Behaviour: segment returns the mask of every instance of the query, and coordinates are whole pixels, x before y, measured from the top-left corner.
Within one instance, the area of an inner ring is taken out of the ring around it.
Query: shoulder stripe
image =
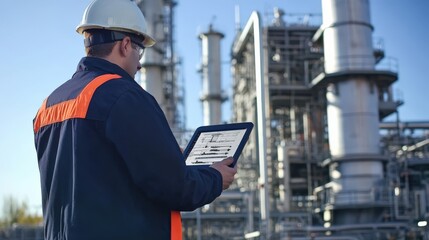
[[[116,74],[104,74],[93,79],[81,92],[75,99],[68,100],[54,105],[47,108],[46,106],[47,102],[47,99],[45,99],[36,116],[33,127],[35,134],[42,127],[51,124],[64,121],[68,119],[77,118],[86,118],[87,111],[93,95],[97,88],[107,81],[115,79],[121,78],[121,76]]]

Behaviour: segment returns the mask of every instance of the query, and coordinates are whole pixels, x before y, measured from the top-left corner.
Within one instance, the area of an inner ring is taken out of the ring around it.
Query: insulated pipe
[[[249,33],[253,31],[255,65],[255,69],[257,112],[258,147],[259,157],[259,186],[260,200],[259,198],[262,227],[263,236],[268,239],[270,235],[270,220],[268,186],[267,164],[266,157],[267,156],[266,149],[266,119],[265,100],[266,90],[264,78],[262,47],[262,36],[260,15],[257,11],[253,11],[250,17],[233,48],[233,54],[236,55],[243,51],[249,38]]]

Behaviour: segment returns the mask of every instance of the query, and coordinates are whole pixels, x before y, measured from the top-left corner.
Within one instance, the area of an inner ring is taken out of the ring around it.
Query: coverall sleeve
[[[106,136],[113,144],[127,166],[134,182],[148,198],[165,205],[172,210],[183,211],[190,211],[209,203],[222,193],[222,176],[217,170],[210,167],[196,169],[185,165],[183,155],[161,109],[152,96],[144,91],[140,91],[133,89],[123,94],[112,108],[106,123]]]

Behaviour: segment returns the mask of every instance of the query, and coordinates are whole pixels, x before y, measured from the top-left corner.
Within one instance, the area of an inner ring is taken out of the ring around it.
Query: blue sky
[[[0,134],[0,216],[3,196],[13,196],[29,203],[31,211],[40,211],[41,202],[38,167],[33,141],[32,120],[43,99],[53,90],[72,75],[79,60],[84,54],[82,37],[74,31],[81,18],[83,11],[89,0],[69,1],[48,0],[38,1],[27,1],[1,0],[0,7],[3,11],[0,17],[0,28],[2,32],[0,39],[0,69],[1,74],[0,103],[1,115]],[[386,56],[395,58],[398,62],[399,80],[393,85],[395,95],[406,102],[400,109],[400,118],[404,121],[429,121],[429,109],[428,104],[429,96],[429,46],[427,42],[429,38],[429,14],[429,0],[371,0],[371,21],[374,27],[373,37],[383,39]],[[222,44],[222,61],[228,63],[230,50],[235,28],[235,5],[239,5],[241,24],[244,25],[253,10],[258,10],[263,16],[272,12],[277,5],[287,13],[321,13],[321,0],[221,0],[211,1],[205,0],[193,1],[178,1],[175,13],[175,25],[176,49],[183,62],[182,77],[185,79],[187,128],[195,128],[203,123],[201,105],[198,99],[200,94],[201,80],[196,70],[200,62],[200,48],[198,34],[208,29],[208,25],[212,23],[215,29],[225,34]],[[225,91],[230,92],[230,76],[228,64],[224,64],[222,76]],[[227,101],[223,109],[230,109]],[[229,116],[225,114],[222,119],[228,120]]]

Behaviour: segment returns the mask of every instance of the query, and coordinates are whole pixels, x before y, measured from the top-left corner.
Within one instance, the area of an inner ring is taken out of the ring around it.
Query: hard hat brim
[[[81,24],[76,28],[76,32],[80,33],[78,34],[82,34],[85,32],[84,31],[92,29],[104,29],[112,31],[116,31],[127,32],[138,35],[145,37],[142,43],[145,48],[151,47],[156,44],[156,40],[147,34],[143,34],[139,32],[131,31],[128,29],[121,28],[115,27],[117,28],[107,26],[103,26],[90,24]]]

